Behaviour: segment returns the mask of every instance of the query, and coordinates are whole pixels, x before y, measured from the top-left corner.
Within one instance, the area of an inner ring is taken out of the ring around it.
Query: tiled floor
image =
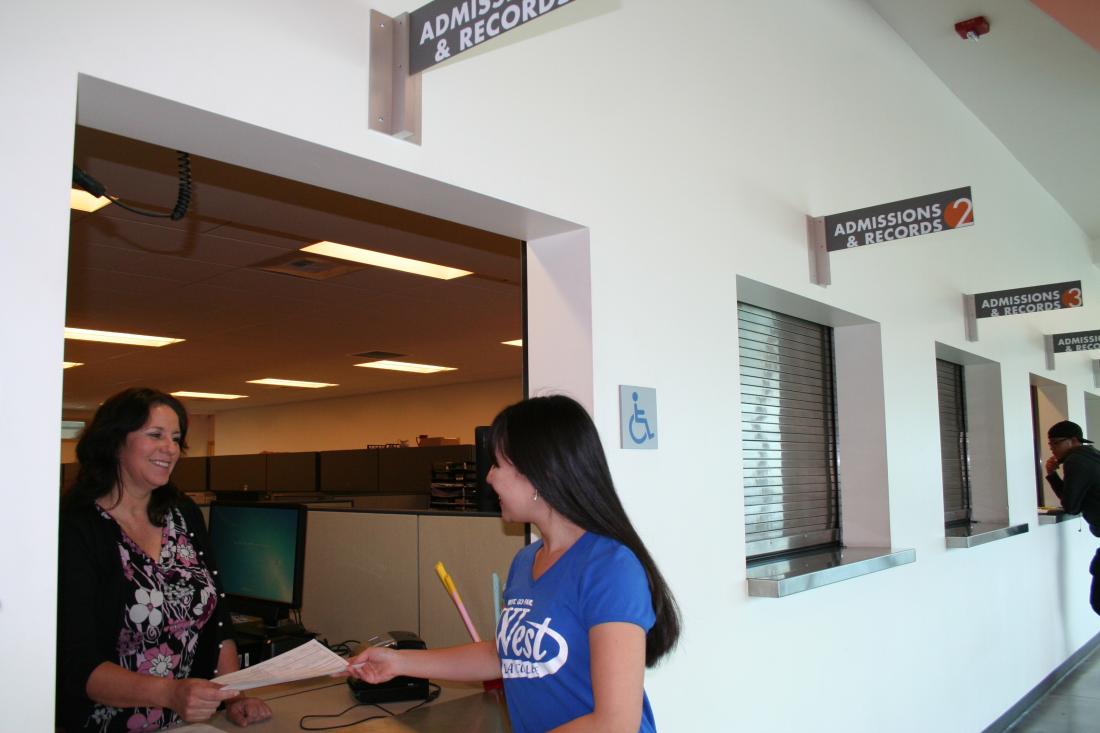
[[[1100,731],[1100,651],[1095,651],[1067,676],[1010,729],[1011,733],[1080,733]]]

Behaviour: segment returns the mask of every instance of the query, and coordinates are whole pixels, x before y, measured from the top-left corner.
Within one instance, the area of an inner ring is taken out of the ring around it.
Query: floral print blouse
[[[212,619],[217,603],[217,594],[213,578],[192,541],[186,522],[179,509],[174,508],[167,515],[161,538],[160,557],[152,559],[118,527],[118,553],[127,589],[127,601],[120,610],[122,621],[117,643],[118,663],[124,669],[142,674],[182,679],[190,676],[201,630]],[[183,722],[174,711],[155,707],[119,708],[95,703],[87,728],[105,733],[159,730]],[[116,524],[114,519],[99,506],[99,513],[104,520]]]

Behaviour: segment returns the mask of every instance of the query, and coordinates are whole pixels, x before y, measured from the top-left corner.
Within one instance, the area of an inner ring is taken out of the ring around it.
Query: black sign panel
[[[1086,351],[1100,349],[1100,330],[1093,330],[1059,334],[1055,334],[1051,336],[1054,353],[1063,353],[1077,351]]]
[[[415,74],[552,11],[572,0],[435,0],[410,14],[410,73]]]
[[[970,187],[964,187],[825,217],[826,247],[829,252],[928,234],[972,225],[975,221]]]
[[[973,296],[977,319],[1078,307],[1083,306],[1083,298],[1080,281],[1076,281],[976,294]]]

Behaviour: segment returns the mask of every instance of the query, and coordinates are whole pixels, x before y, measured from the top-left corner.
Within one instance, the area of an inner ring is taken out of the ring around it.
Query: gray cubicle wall
[[[418,530],[420,635],[432,649],[470,642],[470,636],[434,569],[436,562],[442,562],[455,584],[476,629],[483,640],[493,639],[496,622],[492,597],[492,573],[497,573],[502,590],[513,557],[527,542],[524,524],[504,523],[499,517],[463,516],[459,513],[419,514]]]
[[[409,630],[419,633],[431,649],[469,642],[467,631],[433,568],[441,560],[456,584],[481,638],[492,638],[494,622],[490,575],[495,571],[503,583],[514,554],[526,544],[525,526],[503,523],[499,518],[480,516],[314,510],[309,512],[302,617],[306,626],[331,641],[364,640],[377,633],[390,630]]]

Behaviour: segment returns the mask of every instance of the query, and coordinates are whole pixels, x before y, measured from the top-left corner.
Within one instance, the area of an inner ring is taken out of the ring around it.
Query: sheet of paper
[[[224,733],[221,730],[210,725],[202,723],[197,723],[185,725],[180,727],[172,728],[172,733]]]
[[[217,677],[212,680],[230,689],[245,690],[268,685],[294,681],[320,676],[328,675],[346,670],[348,661],[336,654],[315,639],[282,654],[248,668]]]

